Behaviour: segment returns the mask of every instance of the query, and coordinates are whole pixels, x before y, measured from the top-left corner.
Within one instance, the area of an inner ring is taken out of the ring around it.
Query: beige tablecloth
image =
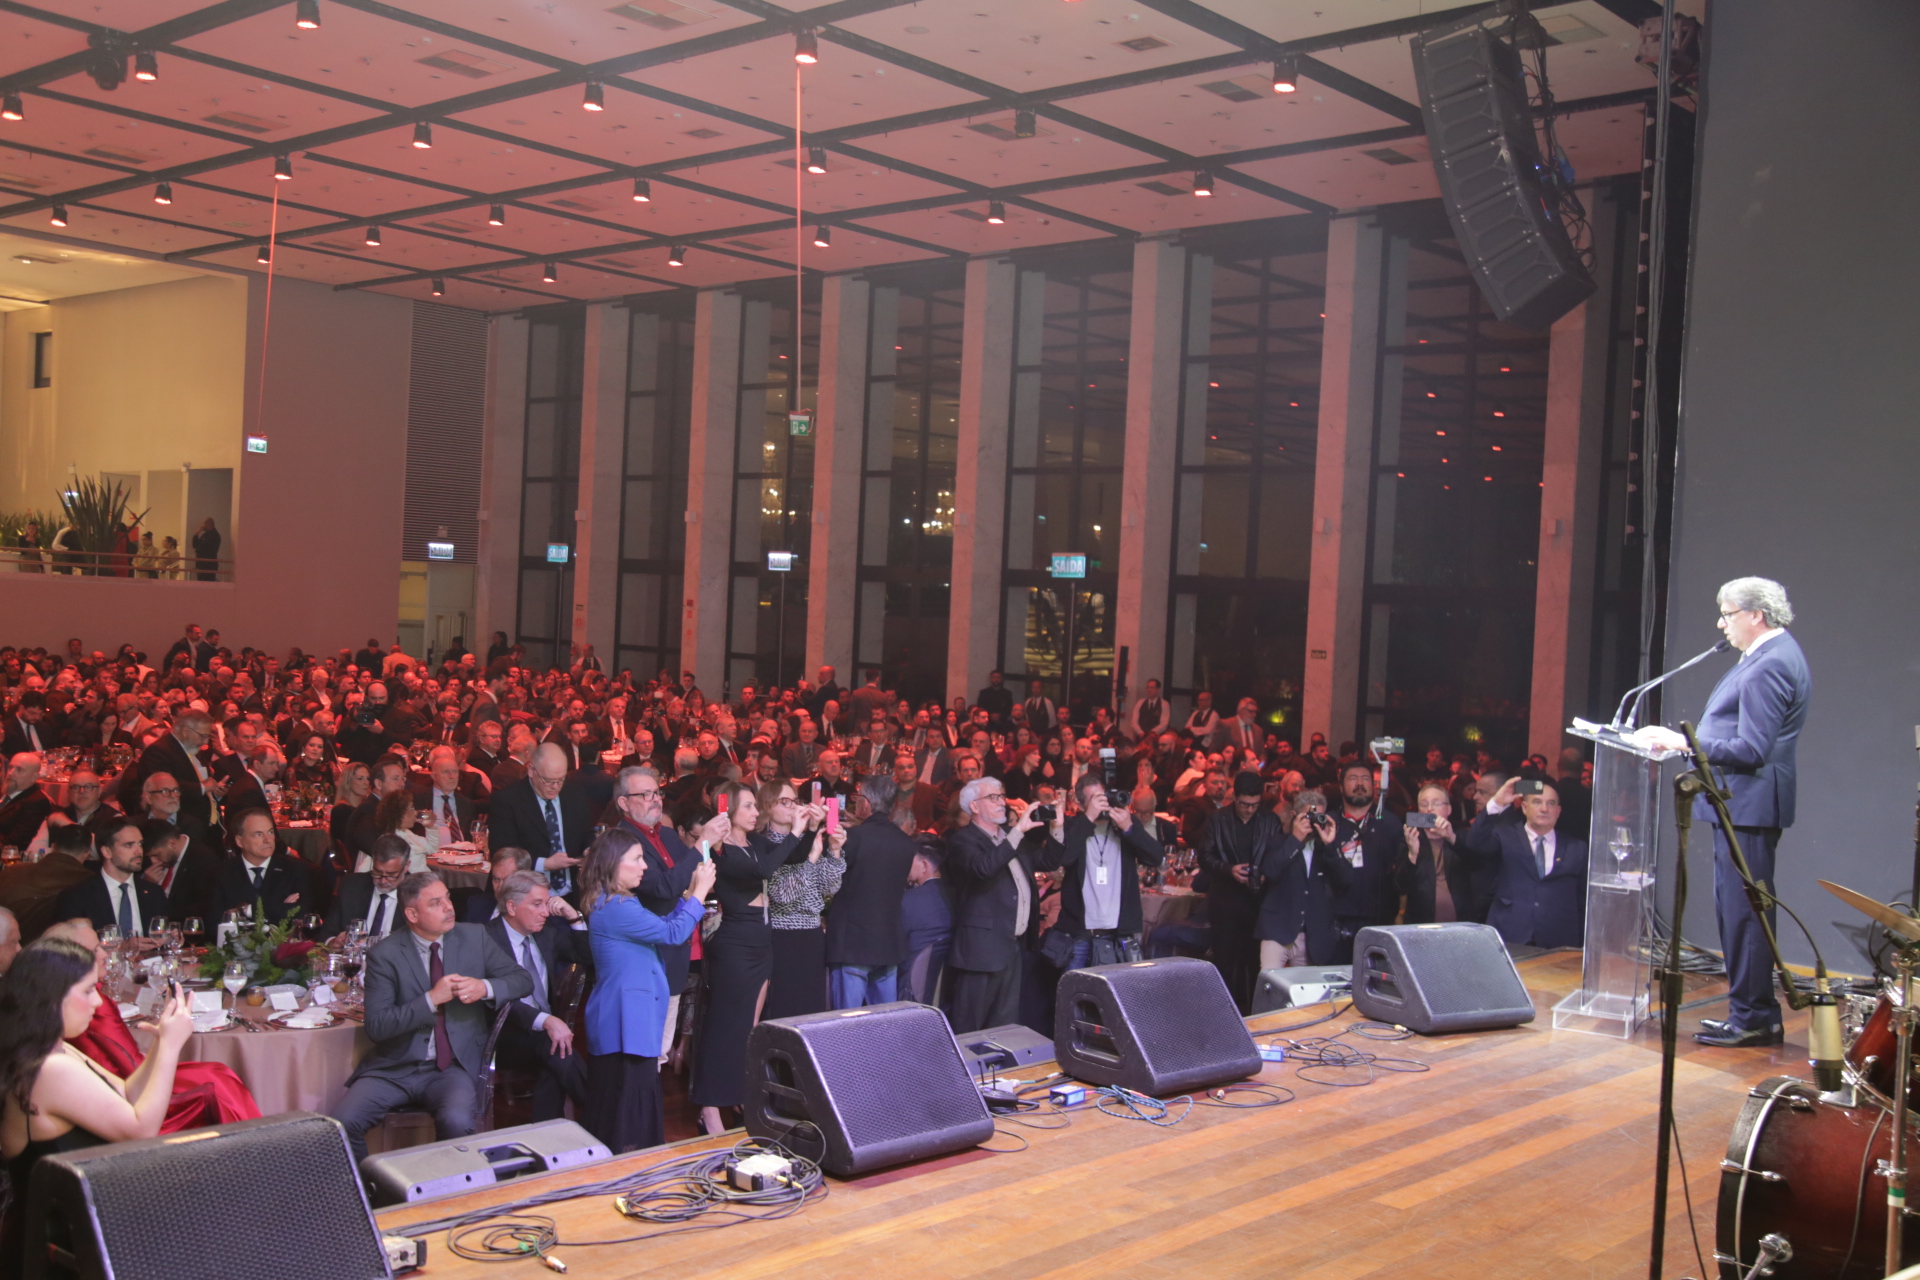
[[[1142,891],[1141,898],[1143,921],[1143,949],[1150,942],[1155,931],[1162,927],[1193,922],[1196,915],[1203,917],[1197,923],[1204,924],[1204,912],[1205,896],[1186,889],[1176,889],[1172,891]]]
[[[446,866],[435,860],[429,859],[428,868],[438,874],[451,890],[467,888],[487,889],[490,885],[490,869],[484,864],[477,868],[454,868]]]
[[[332,840],[328,827],[324,824],[310,827],[290,827],[282,825],[277,828],[277,834],[286,846],[310,866],[320,867],[325,865],[332,851]]]
[[[250,1032],[238,1027],[192,1035],[183,1048],[181,1060],[219,1062],[232,1068],[252,1093],[264,1117],[295,1110],[329,1113],[345,1095],[348,1076],[373,1046],[359,1022],[343,1021],[316,1030],[276,1030],[265,1033]],[[136,1030],[143,1052],[151,1051],[152,1035],[143,1029]],[[258,1021],[265,1009],[250,1009],[242,1012]]]

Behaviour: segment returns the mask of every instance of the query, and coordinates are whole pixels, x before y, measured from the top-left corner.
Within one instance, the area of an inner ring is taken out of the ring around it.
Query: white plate
[[[307,1014],[307,1010],[283,1011],[270,1015],[269,1021],[284,1025],[288,1023],[290,1019]],[[312,1028],[297,1027],[291,1029],[317,1029],[331,1025],[337,1020],[329,1011],[325,1021],[314,1024]]]

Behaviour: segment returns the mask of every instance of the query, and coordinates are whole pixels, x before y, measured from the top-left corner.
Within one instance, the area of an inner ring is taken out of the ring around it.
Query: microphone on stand
[[[1639,686],[1629,689],[1622,699],[1615,716],[1609,727],[1617,731],[1628,732],[1632,721],[1638,717],[1640,703],[1646,694],[1668,680],[1712,656],[1729,648],[1731,643],[1728,639],[1722,638],[1715,645],[1684,663]]]
[[[1844,1051],[1837,998],[1830,992],[1828,979],[1822,967],[1815,980],[1815,991],[1811,999],[1809,1031],[1809,1055],[1816,1086],[1823,1092],[1835,1092],[1842,1088]]]

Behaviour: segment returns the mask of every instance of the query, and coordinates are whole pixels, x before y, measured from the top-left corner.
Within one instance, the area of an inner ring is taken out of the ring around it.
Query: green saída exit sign
[[[810,412],[790,412],[788,418],[790,435],[794,437],[802,437],[811,436],[813,431],[814,415]]]

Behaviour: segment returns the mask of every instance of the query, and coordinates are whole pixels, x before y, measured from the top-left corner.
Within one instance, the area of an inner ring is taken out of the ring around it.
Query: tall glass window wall
[[[1017,295],[1000,662],[1018,696],[1024,696],[1026,678],[1040,678],[1049,697],[1074,705],[1077,719],[1091,706],[1110,704],[1114,654],[1114,603],[1118,580],[1120,499],[1128,379],[1126,366],[1131,308],[1131,274],[1122,261],[1020,273]],[[1051,572],[1054,553],[1085,556],[1085,579],[1055,579]]]
[[[1530,696],[1548,352],[1548,337],[1494,320],[1451,239],[1412,232],[1387,237],[1371,531],[1362,636],[1361,723],[1368,738],[1383,733],[1406,737],[1411,754],[1437,744],[1450,753],[1484,748],[1511,765],[1525,756]]]
[[[856,667],[882,671],[882,685],[916,701],[943,696],[948,634],[963,295],[960,288],[876,286],[871,293],[867,426],[864,444],[859,582],[854,630]]]
[[[613,668],[630,668],[638,679],[666,671],[676,679],[680,669],[680,601],[684,567],[693,332],[691,308],[658,314],[636,311],[631,316],[621,519],[621,556]]]
[[[1219,250],[1190,258],[1183,404],[1178,453],[1169,643],[1170,695],[1181,699],[1209,689],[1224,716],[1242,695],[1259,699],[1263,715],[1284,734],[1297,723],[1304,663],[1325,269],[1325,224],[1296,233],[1300,246],[1292,252]]]
[[[584,313],[577,311],[538,315],[530,319],[521,526],[520,565],[516,637],[526,646],[528,661],[539,667],[565,662],[570,652],[576,507],[578,491],[579,442],[584,343]]]
[[[818,343],[817,295],[802,309],[804,331],[796,358],[792,295],[785,303],[749,298],[743,305],[739,432],[731,561],[733,566],[728,632],[728,687],[736,692],[747,680],[793,682],[803,671],[807,614],[807,566],[810,549],[814,447],[812,432],[795,435],[789,412],[814,410]],[[768,552],[792,553],[790,571],[769,570]]]

